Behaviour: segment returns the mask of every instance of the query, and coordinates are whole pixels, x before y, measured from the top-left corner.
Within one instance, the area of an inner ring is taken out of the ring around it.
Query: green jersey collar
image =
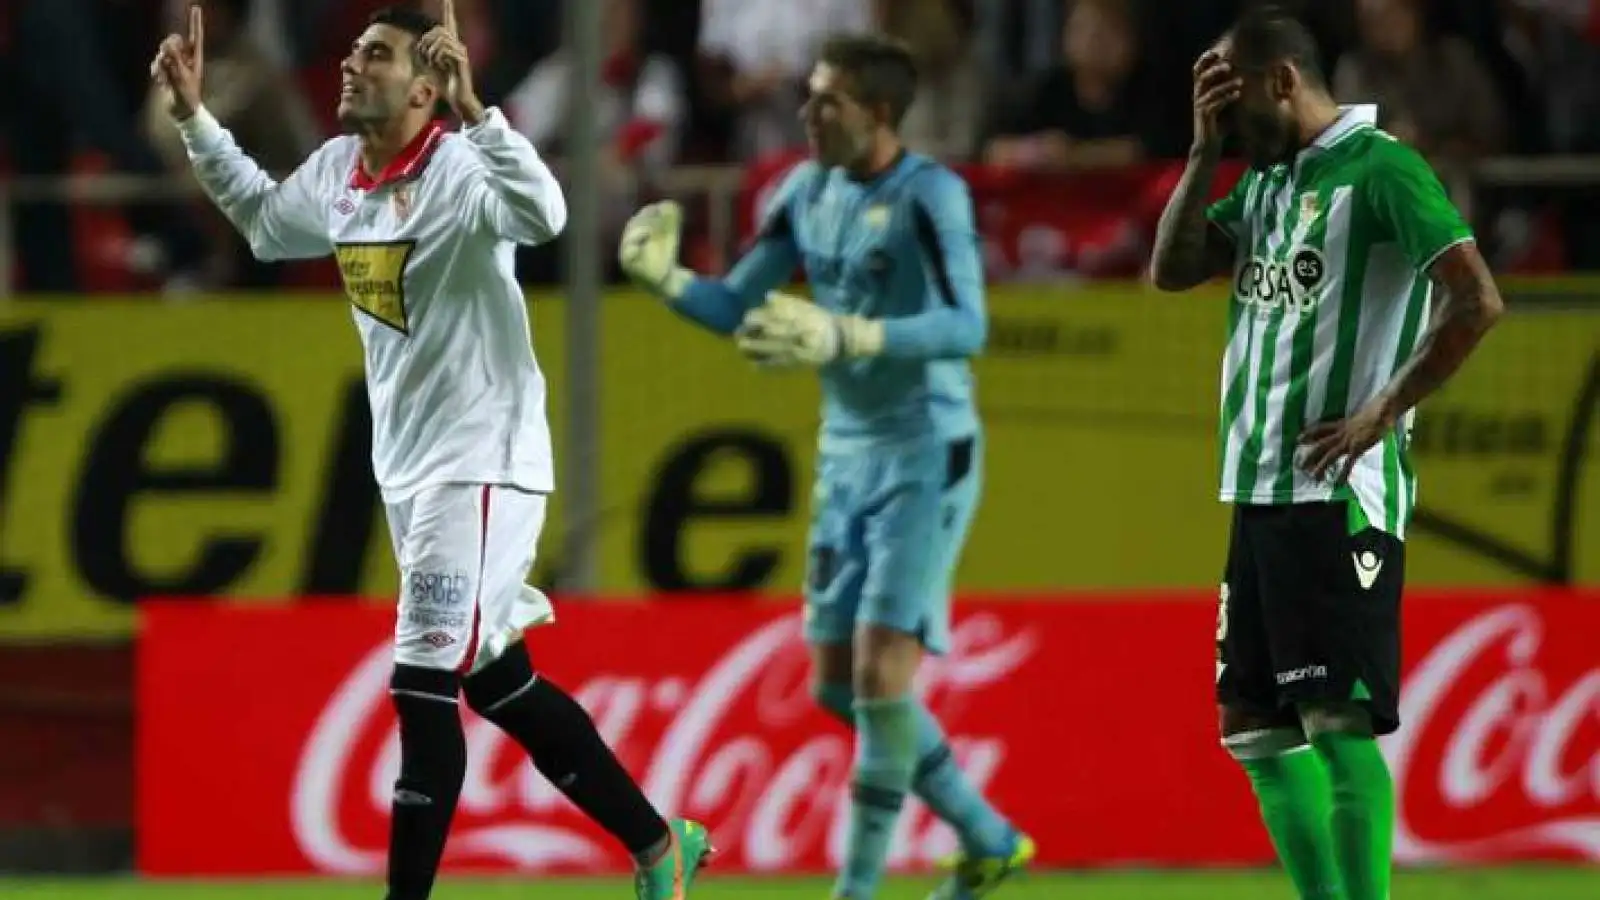
[[[1363,126],[1376,126],[1379,109],[1374,104],[1340,105],[1341,115],[1313,141],[1309,149],[1324,150],[1330,148]]]

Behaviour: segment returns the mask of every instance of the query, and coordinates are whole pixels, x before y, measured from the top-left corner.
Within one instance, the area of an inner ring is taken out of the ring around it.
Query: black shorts
[[[1288,724],[1296,719],[1295,704],[1313,701],[1358,700],[1370,709],[1376,734],[1387,734],[1397,729],[1400,668],[1400,600],[1404,578],[1404,543],[1371,526],[1351,534],[1347,501],[1271,506],[1236,505],[1218,614],[1216,691],[1219,704]]]

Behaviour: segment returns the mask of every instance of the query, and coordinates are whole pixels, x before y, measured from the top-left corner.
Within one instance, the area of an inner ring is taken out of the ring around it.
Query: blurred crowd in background
[[[1189,141],[1189,73],[1193,60],[1241,10],[1238,0],[569,0],[603,5],[602,94],[592,109],[602,136],[608,228],[649,193],[653,178],[678,166],[744,165],[793,151],[804,140],[796,114],[816,46],[834,30],[880,29],[904,39],[919,58],[925,86],[904,127],[911,148],[956,161],[1068,176],[1183,156]],[[1304,0],[1277,4],[1298,9],[1319,38],[1338,100],[1378,102],[1383,125],[1450,171],[1487,157],[1600,154],[1600,0]],[[147,65],[160,38],[181,23],[186,0],[8,0],[0,6],[0,68],[9,84],[0,178],[96,173],[187,176],[177,133],[150,99]],[[207,28],[206,103],[266,168],[286,172],[338,127],[333,120],[341,58],[379,0],[204,0]],[[284,268],[257,264],[203,203],[154,202],[97,208],[43,201],[16,203],[11,213],[20,292],[78,292],[103,288],[105,267],[127,272],[112,285],[169,290],[283,286]],[[456,0],[482,93],[559,166],[573,73],[565,41],[563,0]],[[1472,212],[1475,223],[1514,255],[1532,240],[1545,213],[1557,224],[1563,268],[1600,268],[1600,228],[1593,187],[1520,199],[1515,190]],[[558,253],[527,263],[531,281],[559,278]]]

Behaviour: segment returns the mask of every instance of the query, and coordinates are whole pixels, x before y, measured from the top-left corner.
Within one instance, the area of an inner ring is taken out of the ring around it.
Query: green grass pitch
[[[996,900],[1295,900],[1287,883],[1277,872],[1131,872],[1030,874],[995,893]],[[112,880],[0,880],[0,896],[12,900],[338,900],[379,900],[382,888],[371,882],[307,881],[215,882]],[[1401,872],[1392,893],[1399,900],[1593,900],[1600,897],[1600,870],[1592,868],[1498,868]],[[627,900],[633,896],[629,883],[616,880],[531,879],[492,881],[444,880],[434,894],[436,900]],[[691,895],[692,900],[827,900],[828,880],[744,879],[709,874]],[[907,878],[887,886],[879,900],[924,900],[933,881]]]

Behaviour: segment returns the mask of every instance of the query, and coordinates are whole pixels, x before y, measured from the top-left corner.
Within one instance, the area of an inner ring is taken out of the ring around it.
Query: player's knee
[[[1272,730],[1287,729],[1299,732],[1298,723],[1293,715],[1272,716],[1224,704],[1218,706],[1219,732],[1226,746],[1228,737],[1235,735]]]
[[[848,724],[854,724],[854,691],[850,684],[835,682],[819,682],[813,683],[813,697],[823,710]]]
[[[1299,728],[1278,726],[1255,729],[1248,729],[1225,734],[1222,739],[1223,748],[1236,760],[1242,762],[1272,758],[1307,746],[1306,736]]]
[[[908,663],[901,655],[890,653],[859,654],[853,674],[853,691],[858,699],[891,699],[910,693],[915,673],[915,663]]]
[[[853,648],[853,686],[857,699],[893,699],[910,693],[922,655],[922,645],[917,635],[888,626],[873,623],[863,625],[856,633]]]
[[[1352,701],[1324,701],[1300,704],[1297,710],[1304,733],[1314,740],[1320,735],[1337,734],[1370,737],[1374,735],[1374,725],[1370,711],[1360,703]]]
[[[452,797],[464,776],[466,765],[465,740],[458,708],[460,677],[455,671],[421,667],[401,663],[395,666],[390,680],[390,692],[399,722],[401,759],[400,774],[395,786],[397,798],[416,795],[430,802],[437,798]]]
[[[443,669],[398,662],[394,667],[390,682],[390,693],[398,709],[403,712],[406,705],[403,701],[409,699],[440,705],[456,706],[461,687],[460,673],[450,669]]]
[[[464,680],[463,691],[469,707],[484,718],[494,721],[496,714],[531,689],[537,679],[523,643],[517,642],[477,669]]]

